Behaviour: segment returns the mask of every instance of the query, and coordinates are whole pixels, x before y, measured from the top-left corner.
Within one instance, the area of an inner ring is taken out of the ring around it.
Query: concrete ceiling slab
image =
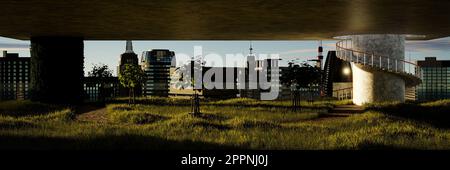
[[[78,0],[74,1],[62,0],[0,0],[0,36],[22,39],[28,39],[33,36],[76,36],[83,37],[87,40],[122,40],[126,39],[141,40],[283,40],[329,39],[336,36],[352,34],[374,34],[385,33],[425,35],[422,39],[431,39],[450,35],[450,1],[446,0],[282,0]]]

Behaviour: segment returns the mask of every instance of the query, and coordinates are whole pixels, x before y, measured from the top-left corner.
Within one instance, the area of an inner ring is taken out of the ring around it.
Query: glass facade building
[[[151,51],[144,51],[142,55],[141,62],[141,66],[146,75],[145,80],[143,84],[142,90],[142,94],[146,96],[161,96],[166,97],[169,95],[170,75],[170,69],[175,67],[175,60],[173,60],[175,56],[175,52],[164,49],[155,49]]]
[[[21,57],[16,53],[7,53],[5,50],[3,53],[3,57],[0,57],[0,100],[18,100],[29,99],[30,72],[30,57]]]
[[[427,57],[422,61],[418,61],[418,65],[422,68],[422,83],[418,86],[416,91],[418,100],[422,101],[431,100],[447,99],[450,98],[450,60],[436,60],[436,57]]]

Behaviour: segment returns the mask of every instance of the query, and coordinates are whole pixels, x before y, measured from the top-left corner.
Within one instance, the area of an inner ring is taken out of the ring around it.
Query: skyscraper
[[[175,56],[175,52],[165,49],[154,49],[150,51],[144,51],[142,55],[141,62],[141,66],[145,74],[145,79],[142,90],[143,95],[150,96],[161,96],[166,97],[169,95],[170,73],[170,69],[175,67],[175,60],[173,60]]]
[[[250,42],[249,51],[249,53],[246,58],[246,62],[243,68],[238,69],[238,86],[240,87],[239,92],[239,97],[258,98],[259,98],[260,94],[258,88],[257,90],[258,85],[257,82],[258,74],[256,70],[257,61],[256,57],[253,52],[253,47],[252,42]]]

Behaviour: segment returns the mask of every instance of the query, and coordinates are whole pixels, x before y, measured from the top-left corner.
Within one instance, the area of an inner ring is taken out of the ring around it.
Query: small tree
[[[191,111],[189,114],[196,116],[197,116],[201,115],[200,106],[200,101],[199,94],[202,89],[196,89],[195,87],[196,81],[194,75],[202,74],[202,68],[204,65],[204,61],[200,58],[196,59],[192,58],[191,61],[188,62],[176,69],[173,76],[172,75],[171,86],[178,89],[188,89],[192,88],[193,92],[192,96],[191,97]],[[201,82],[197,82],[202,84],[201,80],[196,80]]]
[[[123,86],[129,89],[129,104],[134,103],[135,103],[135,94],[134,89],[144,81],[144,73],[142,69],[137,65],[125,64],[124,69],[119,72],[119,80],[122,86]]]
[[[106,94],[108,93],[107,90],[107,89],[111,87],[107,87],[107,78],[112,77],[112,72],[108,67],[106,64],[96,64],[98,65],[93,65],[93,66],[92,70],[88,72],[88,76],[90,77],[94,77],[94,83],[95,85],[99,84],[98,92],[99,92],[98,98],[101,102],[105,102]]]

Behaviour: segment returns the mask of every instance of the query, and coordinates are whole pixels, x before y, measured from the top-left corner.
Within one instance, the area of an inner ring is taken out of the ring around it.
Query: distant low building
[[[19,57],[19,54],[15,53],[7,53],[7,51],[3,51],[3,57],[0,57],[0,100],[18,100],[29,99],[30,72],[30,57]]]
[[[425,60],[417,61],[417,64],[421,67],[422,71],[422,83],[418,86],[416,90],[417,98],[420,101],[434,100],[445,99],[450,99],[450,60],[436,60],[436,57],[425,57]]]
[[[105,100],[109,100],[120,96],[120,86],[119,82],[118,77],[111,77],[101,78],[101,79],[97,77],[85,77],[83,81],[84,81],[84,91],[85,95],[84,100],[90,102],[96,102],[101,100],[100,96],[103,96]],[[101,88],[101,83],[103,83],[103,88]]]

